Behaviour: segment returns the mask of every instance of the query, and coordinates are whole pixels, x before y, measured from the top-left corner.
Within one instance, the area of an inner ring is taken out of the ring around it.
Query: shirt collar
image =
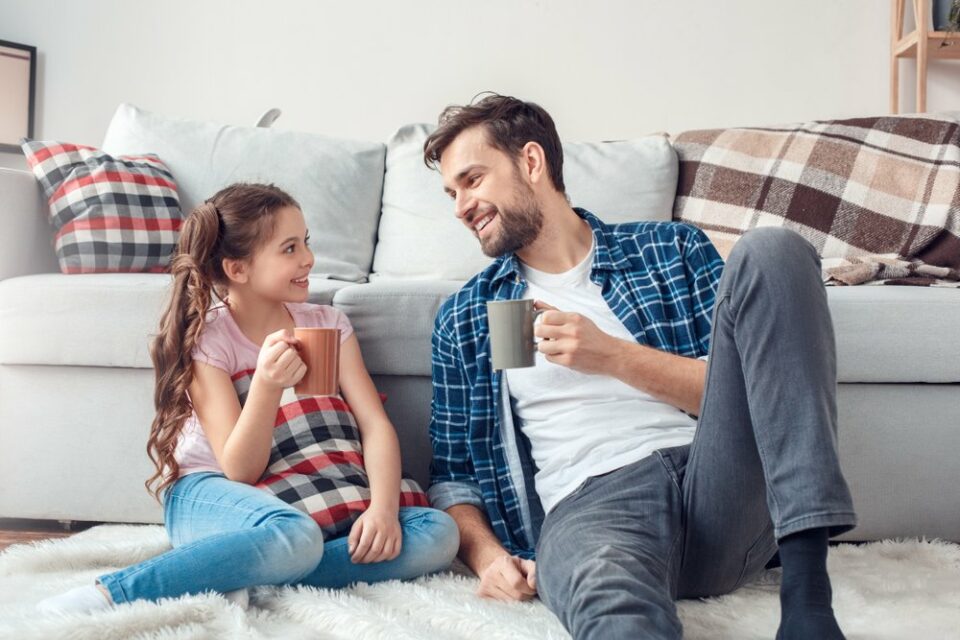
[[[591,271],[602,270],[619,270],[627,268],[631,264],[618,243],[608,242],[609,226],[587,210],[580,208],[573,208],[576,214],[587,221],[591,228],[594,238],[595,249]],[[497,267],[491,280],[493,285],[504,279],[515,279],[520,277],[520,263],[515,253],[511,252],[496,259],[495,263]]]

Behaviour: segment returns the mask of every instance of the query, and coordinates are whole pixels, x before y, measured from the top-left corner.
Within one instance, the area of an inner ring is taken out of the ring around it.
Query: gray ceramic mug
[[[534,338],[534,322],[544,310],[534,310],[534,301],[530,299],[491,301],[486,302],[490,339],[492,368],[496,370],[515,368],[532,367],[535,363],[536,342]]]

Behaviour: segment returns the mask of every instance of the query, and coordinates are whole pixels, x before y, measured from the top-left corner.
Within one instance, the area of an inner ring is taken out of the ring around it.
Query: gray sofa
[[[312,301],[343,309],[355,326],[367,364],[387,401],[386,407],[399,432],[406,470],[426,485],[429,465],[430,337],[434,316],[442,301],[488,261],[454,216],[437,175],[424,168],[419,151],[427,126],[405,126],[386,144],[345,141],[305,134],[173,120],[121,105],[102,145],[110,153],[157,153],[172,169],[185,210],[236,179],[272,181],[289,190],[302,203],[319,255],[310,288]],[[53,253],[45,201],[31,173],[0,169],[0,414],[0,517],[129,522],[161,522],[161,510],[142,487],[151,470],[144,447],[152,414],[152,372],[147,347],[165,298],[169,277],[155,274],[60,275]],[[841,456],[860,518],[860,526],[845,537],[854,541],[920,535],[960,541],[960,325],[960,293],[957,289],[867,286],[828,289],[838,348]],[[565,145],[565,175],[571,200],[611,222],[639,219],[670,220],[677,177],[676,156],[666,137],[654,136],[631,141]]]

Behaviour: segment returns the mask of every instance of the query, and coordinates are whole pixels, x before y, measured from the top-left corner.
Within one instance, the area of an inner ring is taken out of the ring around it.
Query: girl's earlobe
[[[222,262],[222,268],[224,273],[231,282],[235,282],[239,284],[245,283],[248,277],[246,267],[243,261],[224,258]]]

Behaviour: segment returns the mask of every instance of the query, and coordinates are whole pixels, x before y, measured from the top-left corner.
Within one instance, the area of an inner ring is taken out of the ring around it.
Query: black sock
[[[827,528],[815,528],[786,536],[778,541],[780,558],[783,569],[780,597],[781,605],[781,622],[777,640],[788,640],[794,638],[814,638],[828,640],[844,637],[836,621],[832,608],[832,591],[826,568],[828,533]]]

